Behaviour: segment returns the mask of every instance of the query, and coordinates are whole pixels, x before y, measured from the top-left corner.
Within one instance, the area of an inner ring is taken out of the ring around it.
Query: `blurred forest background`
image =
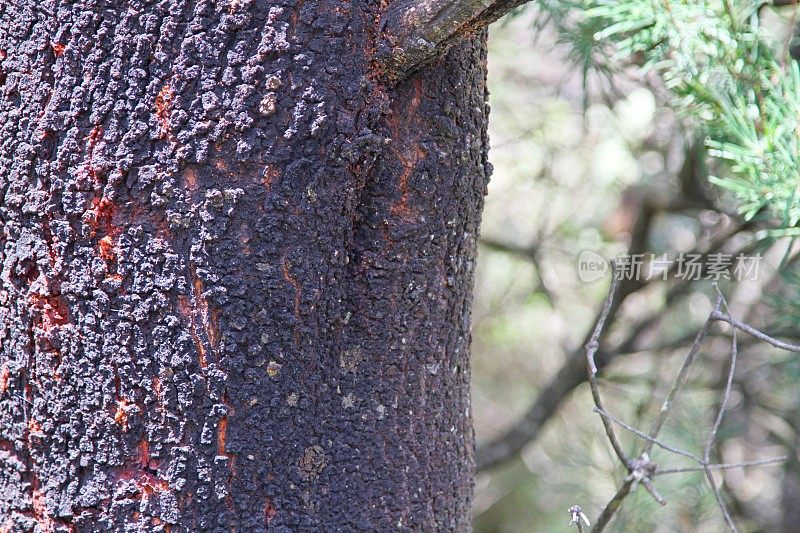
[[[719,282],[735,316],[772,335],[797,343],[800,296],[793,239],[762,239],[768,219],[745,220],[736,210],[741,203],[729,192],[709,184],[708,175],[726,172],[704,149],[702,136],[668,105],[672,96],[658,76],[631,67],[618,70],[585,69],[570,43],[535,5],[492,25],[489,60],[493,175],[484,216],[473,325],[473,401],[479,456],[474,514],[476,532],[570,531],[568,509],[577,503],[593,521],[616,491],[626,473],[609,446],[587,384],[583,349],[608,289],[609,276],[591,283],[580,282],[577,266],[580,252],[588,249],[608,258],[629,252],[668,254],[717,251],[763,255],[756,280]],[[800,424],[800,358],[740,333],[739,357],[729,406],[712,453],[720,464],[788,455],[784,464],[724,470],[716,478],[742,531],[800,531],[800,468],[797,429]],[[629,284],[621,289],[622,305],[608,321],[599,356],[609,364],[599,376],[608,410],[636,427],[648,428],[674,378],[694,337],[713,305],[714,291],[709,280],[683,282],[673,276]],[[719,507],[702,472],[657,477],[656,486],[669,504],[662,508],[641,488],[624,502],[609,531],[725,531]],[[665,441],[700,454],[719,401],[729,363],[731,327],[715,324],[662,435]],[[777,41],[790,45],[794,9],[761,13]],[[661,466],[684,466],[691,463],[656,448],[651,458]],[[620,439],[633,456],[643,443],[626,432]]]

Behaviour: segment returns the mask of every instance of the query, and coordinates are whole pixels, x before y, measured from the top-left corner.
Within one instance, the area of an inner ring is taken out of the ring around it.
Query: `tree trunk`
[[[469,319],[477,234],[486,180],[485,30],[458,40],[447,55],[395,86],[386,84],[374,57],[381,30],[380,2],[329,0],[7,0],[0,7],[0,531],[232,531],[469,530],[473,457],[469,388]]]

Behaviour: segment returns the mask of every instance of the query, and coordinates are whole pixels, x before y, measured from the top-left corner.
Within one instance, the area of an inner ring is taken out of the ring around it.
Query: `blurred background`
[[[656,77],[642,76],[636,68],[613,73],[584,68],[552,22],[530,7],[493,25],[489,43],[491,160],[494,170],[484,215],[473,321],[473,401],[479,460],[474,511],[476,532],[572,531],[567,510],[576,503],[594,521],[627,474],[613,455],[586,383],[585,345],[608,289],[609,275],[590,283],[579,280],[578,257],[587,249],[607,258],[626,253],[685,254],[692,253],[761,254],[757,274],[740,281],[720,279],[720,288],[730,303],[732,315],[775,336],[798,342],[799,297],[794,242],[756,239],[763,226],[758,217],[746,223],[736,213],[737,199],[708,183],[707,174],[723,172],[704,152],[702,138],[668,108],[669,94]],[[717,477],[732,513],[743,531],[800,531],[800,465],[797,454],[800,406],[798,357],[739,333],[739,354],[729,408],[712,452],[715,462],[732,463],[789,455],[785,464],[724,470]],[[598,359],[606,365],[599,379],[607,410],[638,428],[648,430],[716,296],[711,281],[659,276],[621,285],[620,306],[608,320]],[[722,515],[703,472],[658,476],[655,484],[669,504],[661,507],[641,488],[624,502],[609,531],[725,531]],[[662,433],[663,441],[700,455],[720,400],[731,355],[731,330],[717,323],[703,346],[686,386]],[[651,458],[662,467],[691,466],[691,461],[656,449]],[[627,453],[636,456],[643,442],[620,431]]]

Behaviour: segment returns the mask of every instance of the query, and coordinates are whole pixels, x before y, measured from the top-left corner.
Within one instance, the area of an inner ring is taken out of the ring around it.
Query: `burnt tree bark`
[[[152,531],[467,530],[470,518],[473,438],[469,408],[469,325],[472,281],[480,214],[489,171],[486,155],[485,31],[475,24],[417,62],[434,61],[412,76],[414,59],[392,40],[385,2],[329,0],[14,0],[0,3],[0,500],[0,531]],[[404,55],[402,75],[385,58],[386,53]]]

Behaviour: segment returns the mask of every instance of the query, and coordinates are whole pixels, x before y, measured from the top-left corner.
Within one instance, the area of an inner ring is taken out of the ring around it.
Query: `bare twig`
[[[747,467],[758,466],[764,466],[782,463],[788,460],[788,456],[780,456],[775,458],[735,463],[711,464],[695,467],[659,468],[653,472],[653,476],[681,473],[697,472],[701,472],[707,469],[716,470],[724,470]]]
[[[649,491],[660,504],[664,503],[652,483],[652,477],[662,474],[701,471],[705,474],[727,525],[735,533],[737,528],[720,489],[714,480],[713,470],[722,470],[739,467],[773,464],[784,461],[785,457],[732,464],[712,464],[709,458],[730,399],[738,354],[737,329],[756,332],[756,336],[774,345],[785,345],[742,323],[733,318],[729,307],[722,293],[715,284],[717,295],[716,303],[694,340],[675,381],[662,405],[658,418],[651,433],[647,434],[625,423],[602,409],[595,375],[597,370],[590,350],[591,344],[587,346],[587,356],[589,363],[589,379],[596,405],[593,410],[601,416],[604,426],[615,423],[646,441],[643,452],[637,459],[631,460],[623,453],[618,455],[629,471],[628,477],[604,510],[593,531],[602,531],[628,494],[640,483]],[[657,438],[688,379],[689,372],[699,353],[700,348],[714,321],[723,320],[734,326],[731,341],[731,359],[719,408],[704,445],[702,457],[669,445]],[[700,467],[689,467],[662,469],[650,461],[649,455],[654,445],[678,455],[690,458],[698,463]],[[606,433],[616,451],[617,435],[607,429]],[[600,320],[593,334],[593,338],[598,337],[605,321]],[[613,298],[614,283],[608,298]],[[721,306],[725,307],[726,314],[720,313]]]
[[[599,347],[599,339],[613,304],[614,297],[618,286],[618,277],[615,270],[615,263],[611,261],[611,282],[609,291],[591,337],[586,346],[586,351],[588,374],[588,379],[595,405],[597,410],[604,412],[602,401],[596,377],[597,367],[594,357]],[[629,494],[637,480],[629,475],[612,500],[607,504],[592,531],[601,532],[620,506],[625,497]],[[606,434],[616,454],[627,469],[629,474],[634,471],[633,461],[625,454],[617,438],[610,421],[605,417],[601,417]]]
[[[599,517],[592,531],[598,533],[603,531],[621,505],[623,501],[630,493],[633,487],[634,481],[632,478],[624,482],[619,488],[613,498],[609,501]]]
[[[690,369],[698,354],[703,341],[708,334],[713,323],[712,315],[710,314],[698,333],[686,357],[678,375],[674,383],[662,405],[658,418],[650,434],[651,438],[656,438],[662,429],[678,395],[688,379]],[[654,443],[648,440],[643,452],[650,453]],[[721,298],[718,297],[713,310],[718,311],[721,304]]]
[[[618,285],[618,276],[615,275],[615,268],[613,260],[611,264],[612,279],[608,294],[591,337],[585,348],[588,368],[588,378],[593,398],[596,406],[598,410],[604,411],[596,376],[597,372],[597,368],[594,357],[599,347],[599,339],[611,310],[614,298]],[[630,470],[632,469],[632,461],[625,453],[615,434],[613,426],[606,418],[602,418],[606,434],[617,456],[624,465]]]
[[[477,451],[477,471],[484,471],[504,462],[515,455],[529,442],[536,438],[544,425],[557,410],[568,394],[587,379],[584,350],[580,349],[568,355],[564,364],[546,386],[541,389],[534,403],[516,424],[505,433],[492,441],[480,446]],[[657,322],[660,314],[653,314],[638,323],[623,341],[611,348],[605,348],[601,345],[595,357],[598,369],[602,368],[620,354],[632,351],[641,335]],[[608,320],[612,320],[618,307],[630,294],[647,285],[648,281],[633,282],[625,279],[618,289]],[[751,223],[744,223],[714,240],[709,246],[703,249],[699,247],[694,252],[712,253],[721,249],[722,245],[734,236],[751,227]],[[686,293],[691,287],[690,280],[680,279],[670,288],[666,298],[666,306]],[[652,214],[642,212],[636,225],[638,229],[634,232],[638,235],[646,235]],[[632,255],[640,252],[644,239],[633,239],[628,254]],[[587,332],[583,345],[589,340],[592,332]]]
[[[735,370],[738,353],[737,334],[736,328],[733,328],[732,334],[731,357],[730,365],[725,386],[720,404],[719,410],[705,444],[702,464],[705,466],[704,471],[726,522],[733,532],[738,530],[732,518],[720,491],[716,484],[712,471],[708,466],[710,459],[710,453],[729,401]],[[714,287],[718,295],[718,301],[722,302],[729,316],[731,316],[731,312],[727,302],[716,284]],[[719,310],[719,303],[710,315],[712,319]]]
[[[726,503],[723,498],[720,490],[716,483],[711,469],[706,466],[704,468],[705,475],[714,494],[716,500],[726,522],[732,532],[737,533],[738,529],[730,514]]]
[[[728,314],[724,314],[718,311],[712,313],[712,318],[715,320],[726,322],[735,328],[740,330],[760,340],[778,348],[793,352],[800,353],[800,345],[791,344],[786,342],[775,339],[747,324],[735,319]]]
[[[720,407],[712,429],[709,433],[704,450],[703,459],[705,464],[709,464],[710,453],[729,401],[737,361],[738,353],[737,332],[734,327],[732,334],[731,359],[727,379]],[[725,307],[729,315],[731,314],[728,304],[718,287],[714,286]]]
[[[650,477],[650,469],[654,470],[656,466],[655,463],[650,462],[649,459],[645,459],[650,468],[647,471],[647,475],[642,476],[638,470],[632,473],[631,476],[636,481],[640,482],[644,486],[647,491],[656,501],[660,506],[665,506],[667,503],[656,489]]]
[[[654,486],[649,478],[649,473],[656,469],[656,465],[650,461],[647,453],[643,453],[636,459],[631,459],[625,454],[608,417],[604,416],[601,419],[607,436],[616,454],[628,471],[628,476],[616,495],[603,511],[593,531],[601,531],[612,517],[623,500],[637,484],[641,483],[660,505],[665,505],[666,503]],[[605,413],[596,377],[597,367],[594,357],[599,347],[599,340],[613,306],[614,298],[618,285],[619,278],[617,274],[613,259],[610,264],[611,268],[611,282],[608,294],[589,341],[586,346],[588,377],[596,411]]]
[[[640,437],[641,438],[677,455],[681,455],[694,460],[702,464],[703,461],[696,455],[667,444],[660,440],[651,436],[646,433],[631,426],[610,414],[596,407],[592,410],[605,419],[608,419],[619,425],[628,431]]]

